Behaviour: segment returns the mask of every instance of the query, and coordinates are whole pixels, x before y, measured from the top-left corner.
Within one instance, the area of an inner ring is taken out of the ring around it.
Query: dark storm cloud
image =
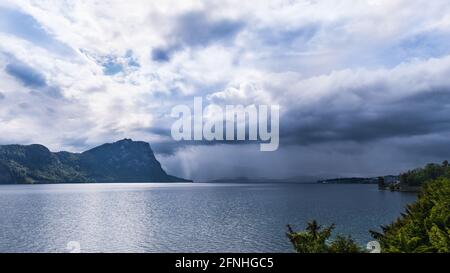
[[[392,99],[388,95],[388,85],[377,83],[372,86],[364,86],[364,90],[353,89],[349,90],[342,90],[322,98],[314,104],[301,107],[294,104],[289,106],[287,111],[280,118],[280,145],[299,145],[304,146],[343,142],[375,145],[380,141],[392,139],[408,139],[435,134],[442,135],[450,135],[450,87],[445,86],[441,87],[436,86],[419,90],[411,94]],[[198,141],[176,142],[170,139],[170,127],[148,128],[148,132],[165,137],[167,141],[158,143],[156,151],[167,154],[174,154],[178,149],[188,146],[228,144],[243,144],[239,141]],[[436,152],[436,156],[440,156],[444,153],[442,149],[430,149],[429,153]],[[353,103],[345,98],[350,98],[357,94],[360,99]],[[245,141],[246,144],[256,144],[261,143],[256,141]],[[410,145],[420,150],[418,145]],[[248,126],[245,133],[248,138]]]
[[[426,162],[439,162],[445,160],[450,160],[450,133],[445,134],[438,134],[425,136],[413,137],[409,139],[404,140],[397,144],[400,151],[404,153],[409,155],[413,158],[420,158],[425,159]]]
[[[450,87],[431,90],[423,90],[423,92],[396,100],[383,102],[374,98],[366,101],[357,107],[347,104],[340,106],[333,106],[339,98],[333,97],[323,99],[321,103],[309,109],[302,109],[294,108],[288,111],[281,119],[281,142],[304,145],[315,143],[337,141],[351,141],[365,143],[382,139],[400,137],[407,137],[450,132]]]
[[[242,145],[242,144],[249,145],[254,144],[269,143],[269,141],[264,142],[259,140],[247,140],[243,141],[239,140],[205,140],[186,140],[176,141],[171,138],[170,130],[165,130],[158,135],[166,137],[164,141],[152,142],[152,147],[154,147],[155,153],[169,155],[173,155],[181,149],[188,147],[205,146],[205,147],[210,146],[225,145],[229,146]],[[248,131],[246,131],[245,138],[246,139],[250,138],[249,137]],[[224,139],[226,134],[226,130],[224,127]],[[155,132],[154,130],[151,131]]]
[[[215,145],[221,143],[226,143],[223,141],[183,141],[185,140],[177,141],[173,140],[171,134],[171,130],[170,126],[168,127],[161,127],[156,126],[148,128],[140,128],[135,131],[137,131],[149,133],[153,135],[157,135],[163,139],[159,141],[152,141],[152,147],[155,153],[160,154],[169,155],[173,155],[179,150],[188,146],[202,146]],[[167,120],[169,125],[175,120]],[[193,133],[191,133],[191,137],[193,137]]]
[[[159,154],[170,155],[174,155],[180,150],[187,147],[193,147],[200,146],[204,147],[222,145],[242,145],[244,141],[225,141],[227,140],[219,141],[216,140],[214,141],[201,140],[197,141],[177,141],[170,139],[170,140],[158,142],[152,142],[152,146],[155,153]],[[258,141],[245,141],[244,144],[255,144],[261,143]]]
[[[225,43],[231,41],[244,26],[244,22],[235,20],[223,19],[214,19],[209,17],[207,13],[200,11],[193,11],[184,14],[178,17],[174,27],[168,36],[169,46],[156,48],[152,52],[152,59],[156,61],[163,62],[169,61],[172,53],[187,47],[197,47],[206,46],[212,43]]]
[[[193,143],[189,143],[189,144],[181,142],[173,141],[163,141],[161,142],[153,142],[152,141],[151,146],[153,150],[156,154],[169,155],[173,155],[180,149],[186,146],[187,145],[194,145]]]
[[[165,137],[170,137],[171,135],[171,129],[166,127],[153,127],[149,128],[141,128],[138,130],[143,131],[153,134]]]

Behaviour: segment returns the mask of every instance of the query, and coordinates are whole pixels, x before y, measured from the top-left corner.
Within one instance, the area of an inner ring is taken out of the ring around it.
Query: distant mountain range
[[[36,144],[32,145],[0,145],[0,184],[27,184],[50,183],[79,183],[152,182],[191,182],[188,180],[169,175],[162,169],[161,165],[155,157],[149,143],[125,139],[114,143],[104,144],[82,153],[58,152],[54,153],[44,146]]]
[[[378,184],[379,178],[380,177],[371,177],[367,178],[357,177],[353,177],[349,178],[338,178],[322,180],[317,181],[317,183],[328,184]],[[398,181],[399,180],[399,176],[393,175],[386,175],[388,176],[383,176],[385,183],[388,184],[394,183]]]
[[[242,177],[224,178],[207,181],[209,183],[315,183],[319,179],[318,177],[310,176],[295,176],[297,177],[283,178],[278,178],[280,179],[272,178],[256,178]]]
[[[378,184],[378,177],[369,177],[367,178],[361,177],[341,178],[325,179],[313,176],[295,176],[297,177],[283,178],[278,179],[264,178],[235,177],[233,178],[224,178],[207,181],[209,183],[309,183],[332,184]],[[399,181],[399,176],[392,175],[388,175],[383,177],[386,184],[390,184]]]

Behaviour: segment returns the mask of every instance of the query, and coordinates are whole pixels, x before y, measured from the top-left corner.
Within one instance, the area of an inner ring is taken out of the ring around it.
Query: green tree
[[[329,243],[335,225],[333,224],[327,227],[321,227],[318,223],[314,220],[308,223],[305,231],[295,232],[289,224],[287,236],[292,244],[296,252],[301,253],[351,253],[364,252],[355,242],[351,237],[338,236]]]
[[[406,211],[401,217],[391,224],[382,228],[382,232],[377,232],[371,231],[373,237],[380,242],[382,251],[388,253],[450,253],[450,179],[442,177],[424,184],[421,192],[417,201],[407,207]]]
[[[420,168],[408,171],[400,175],[400,180],[401,184],[411,186],[420,186],[429,181],[434,180],[440,177],[450,178],[450,168],[449,164],[446,159],[442,164],[435,164],[431,163],[427,164],[424,168]]]
[[[363,252],[362,250],[354,240],[349,236],[346,237],[341,235],[338,235],[332,242],[329,247],[329,252],[332,253],[359,253]]]

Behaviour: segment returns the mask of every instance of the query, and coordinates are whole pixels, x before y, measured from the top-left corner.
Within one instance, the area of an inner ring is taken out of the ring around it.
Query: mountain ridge
[[[106,143],[88,150],[81,153],[73,153],[65,151],[52,152],[46,147],[40,144],[22,145],[15,144],[9,145],[0,145],[0,184],[27,184],[68,183],[116,183],[121,182],[125,183],[164,182],[190,182],[192,181],[176,177],[166,173],[154,155],[149,143],[141,141],[134,141],[130,139],[124,139],[113,143]]]

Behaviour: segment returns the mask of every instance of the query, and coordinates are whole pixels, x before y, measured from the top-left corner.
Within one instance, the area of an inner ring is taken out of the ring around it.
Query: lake
[[[147,184],[70,184],[48,185],[0,185],[0,252],[67,252],[66,247],[69,241],[79,241],[82,252],[291,252],[292,248],[286,237],[286,224],[291,224],[296,229],[304,229],[307,220],[316,219],[322,224],[337,224],[335,232],[342,234],[351,234],[362,246],[371,240],[369,229],[379,229],[380,225],[389,223],[398,217],[406,205],[416,199],[416,194],[384,191],[379,191],[376,185],[296,184],[234,184],[182,183],[170,184],[151,183]]]

